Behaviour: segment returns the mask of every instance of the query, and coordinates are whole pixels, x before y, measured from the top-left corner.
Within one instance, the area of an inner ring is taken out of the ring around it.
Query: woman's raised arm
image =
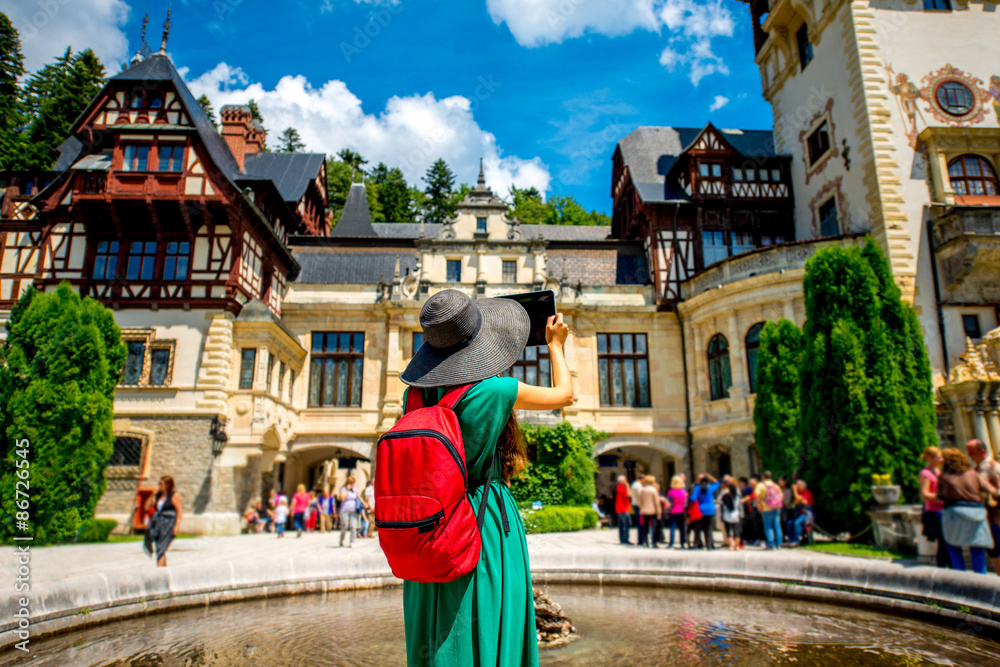
[[[514,408],[522,410],[552,410],[562,408],[572,404],[574,395],[571,376],[564,355],[564,344],[568,336],[569,328],[563,321],[563,317],[561,313],[549,318],[546,327],[546,340],[549,350],[553,387],[540,387],[518,382],[518,392]]]

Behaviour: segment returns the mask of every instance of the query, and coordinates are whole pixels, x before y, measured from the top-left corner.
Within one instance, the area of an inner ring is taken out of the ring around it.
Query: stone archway
[[[708,451],[708,472],[717,479],[721,479],[726,475],[732,475],[733,469],[732,455],[731,448],[727,445],[718,444],[710,447]]]
[[[365,438],[340,437],[316,438],[294,441],[290,447],[283,467],[282,484],[287,493],[292,493],[299,483],[311,488],[339,489],[349,476],[353,476],[357,485],[362,489],[373,476],[372,462],[375,442]]]
[[[595,458],[598,464],[595,482],[595,491],[598,498],[612,494],[618,477],[624,475],[630,484],[637,476],[652,474],[663,489],[668,485],[672,476],[685,471],[685,449],[681,443],[661,438],[652,438],[645,440],[631,438],[613,437],[597,443],[595,447]]]

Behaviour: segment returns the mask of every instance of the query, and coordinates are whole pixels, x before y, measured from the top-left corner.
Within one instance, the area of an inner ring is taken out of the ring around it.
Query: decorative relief
[[[813,235],[819,237],[821,230],[819,216],[819,209],[820,205],[828,200],[832,191],[834,192],[837,199],[838,219],[842,227],[846,224],[846,220],[842,220],[847,209],[842,187],[842,177],[838,176],[824,185],[810,201],[809,206],[812,212],[811,228]],[[841,228],[841,232],[846,231]]]
[[[832,110],[834,103],[834,99],[830,97],[823,108],[818,111],[805,125],[806,129],[799,132],[799,139],[803,149],[803,158],[806,169],[806,185],[810,182],[812,177],[822,172],[828,162],[833,158],[840,156],[840,151],[837,145],[835,124],[832,117]],[[815,163],[810,164],[809,159],[808,137],[825,122],[827,124],[829,133],[830,147]]]
[[[954,67],[947,63],[942,69],[921,78],[925,85],[920,91],[921,98],[928,102],[930,110],[935,119],[940,122],[957,126],[969,124],[976,124],[983,121],[987,112],[985,104],[991,97],[990,92],[982,87],[983,81]],[[971,111],[959,117],[949,113],[939,105],[937,97],[937,88],[948,81],[956,81],[966,86],[972,93],[973,105]]]

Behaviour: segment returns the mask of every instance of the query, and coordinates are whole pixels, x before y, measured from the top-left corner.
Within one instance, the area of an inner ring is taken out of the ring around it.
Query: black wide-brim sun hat
[[[449,289],[438,293],[429,298],[421,309],[420,320],[424,335],[424,343],[399,377],[405,384],[416,387],[443,387],[473,383],[495,376],[511,367],[524,350],[530,333],[530,319],[524,307],[514,300],[499,298],[474,300],[459,290]]]

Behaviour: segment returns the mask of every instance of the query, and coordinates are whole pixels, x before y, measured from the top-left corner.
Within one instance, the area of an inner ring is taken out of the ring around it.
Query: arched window
[[[707,355],[708,359],[711,394],[711,400],[719,400],[728,396],[728,389],[732,386],[728,340],[721,334],[716,334],[709,342]]]
[[[949,162],[948,167],[949,178],[952,188],[957,195],[997,195],[998,189],[998,180],[996,172],[990,162],[982,156],[970,154],[960,156]]]
[[[757,323],[750,328],[746,336],[745,342],[748,367],[750,393],[756,393],[757,370],[758,352],[760,341],[760,335],[765,323]]]

